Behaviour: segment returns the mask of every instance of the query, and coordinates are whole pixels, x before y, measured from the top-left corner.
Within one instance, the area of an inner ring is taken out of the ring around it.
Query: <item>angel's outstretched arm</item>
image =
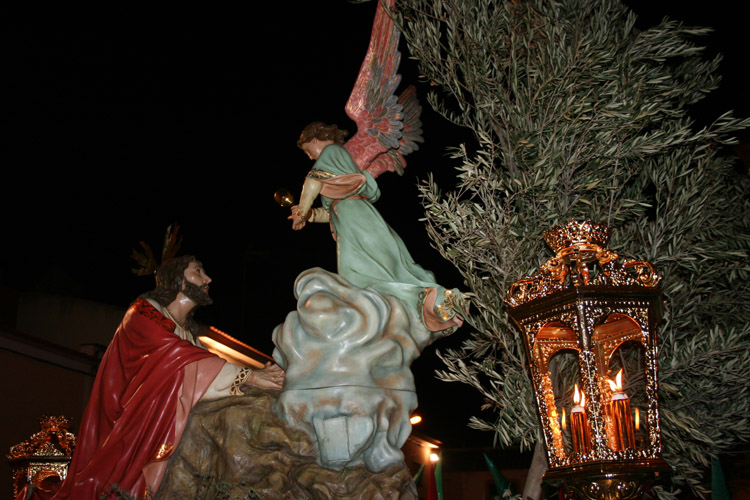
[[[320,180],[315,179],[311,177],[307,177],[305,180],[300,198],[299,209],[299,215],[307,220],[313,202],[318,196],[322,190],[323,184]]]
[[[311,205],[320,193],[323,185],[322,181],[308,177],[305,181],[300,198],[299,205],[291,207],[292,213],[288,218],[292,221],[292,229],[299,230],[303,228],[307,221],[322,222],[328,222],[329,216],[326,210],[322,208],[311,209]]]

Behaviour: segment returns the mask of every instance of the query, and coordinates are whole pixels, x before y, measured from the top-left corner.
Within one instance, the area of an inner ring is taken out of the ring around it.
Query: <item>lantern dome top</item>
[[[631,286],[656,287],[661,278],[649,262],[630,259],[621,259],[619,255],[605,247],[610,235],[610,229],[604,224],[598,224],[587,221],[579,222],[571,219],[566,226],[556,227],[544,233],[545,242],[556,252],[556,256],[546,261],[537,275],[517,281],[511,285],[504,302],[512,308],[535,299],[573,287],[592,285],[611,287]]]
[[[610,234],[609,227],[604,224],[595,224],[589,221],[580,222],[570,219],[566,226],[556,227],[548,231],[544,231],[544,240],[555,253],[563,252],[566,248],[579,247],[585,245],[593,245],[601,247],[605,247],[608,241]]]
[[[54,457],[71,457],[75,444],[75,435],[68,431],[70,420],[63,416],[45,416],[40,419],[41,430],[23,442],[11,447],[7,457],[10,461],[27,460]]]

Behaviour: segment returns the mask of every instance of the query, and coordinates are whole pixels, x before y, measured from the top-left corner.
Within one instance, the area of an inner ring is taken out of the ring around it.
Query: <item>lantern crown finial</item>
[[[45,416],[39,419],[41,430],[23,442],[11,447],[7,458],[12,461],[27,459],[31,457],[60,456],[71,456],[75,445],[75,435],[68,431],[70,421],[67,417],[61,416]]]
[[[608,226],[601,224],[596,224],[589,221],[580,222],[570,219],[567,225],[560,227],[556,227],[549,231],[544,231],[544,240],[553,251],[557,254],[564,252],[565,250],[583,246],[594,246],[603,247],[607,244],[610,234]]]
[[[619,255],[605,247],[609,239],[610,231],[607,225],[585,221],[579,222],[571,219],[566,226],[556,227],[544,233],[545,241],[557,254],[541,266],[541,272],[530,278],[522,279],[512,284],[504,301],[510,306],[515,307],[529,301],[569,288],[583,285],[614,286],[636,286],[655,287],[661,279],[649,262],[630,259],[621,260]]]

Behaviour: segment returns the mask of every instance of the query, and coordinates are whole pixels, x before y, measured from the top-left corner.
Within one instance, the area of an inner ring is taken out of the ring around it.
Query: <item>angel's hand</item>
[[[292,229],[296,231],[296,230],[300,230],[304,228],[306,224],[306,220],[296,215],[291,215],[287,218],[292,221]]]
[[[305,227],[306,223],[305,219],[299,215],[299,207],[300,206],[296,205],[291,207],[291,215],[287,219],[292,221],[292,230],[300,230]]]

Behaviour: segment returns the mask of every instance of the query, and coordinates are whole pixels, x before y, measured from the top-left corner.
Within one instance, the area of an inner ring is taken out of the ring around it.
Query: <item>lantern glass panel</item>
[[[574,386],[582,387],[579,357],[578,351],[569,349],[563,349],[554,354],[550,362],[549,368],[555,395],[555,404],[562,434],[565,455],[570,456],[573,450],[572,438],[570,429],[571,423],[571,411],[574,405],[573,398]]]
[[[633,405],[640,404],[645,404],[646,397],[645,378],[646,374],[645,357],[645,349],[643,345],[636,341],[627,341],[622,344],[614,351],[609,363],[607,373],[607,378],[614,381],[621,369],[622,371],[622,379],[623,391],[627,393]]]

